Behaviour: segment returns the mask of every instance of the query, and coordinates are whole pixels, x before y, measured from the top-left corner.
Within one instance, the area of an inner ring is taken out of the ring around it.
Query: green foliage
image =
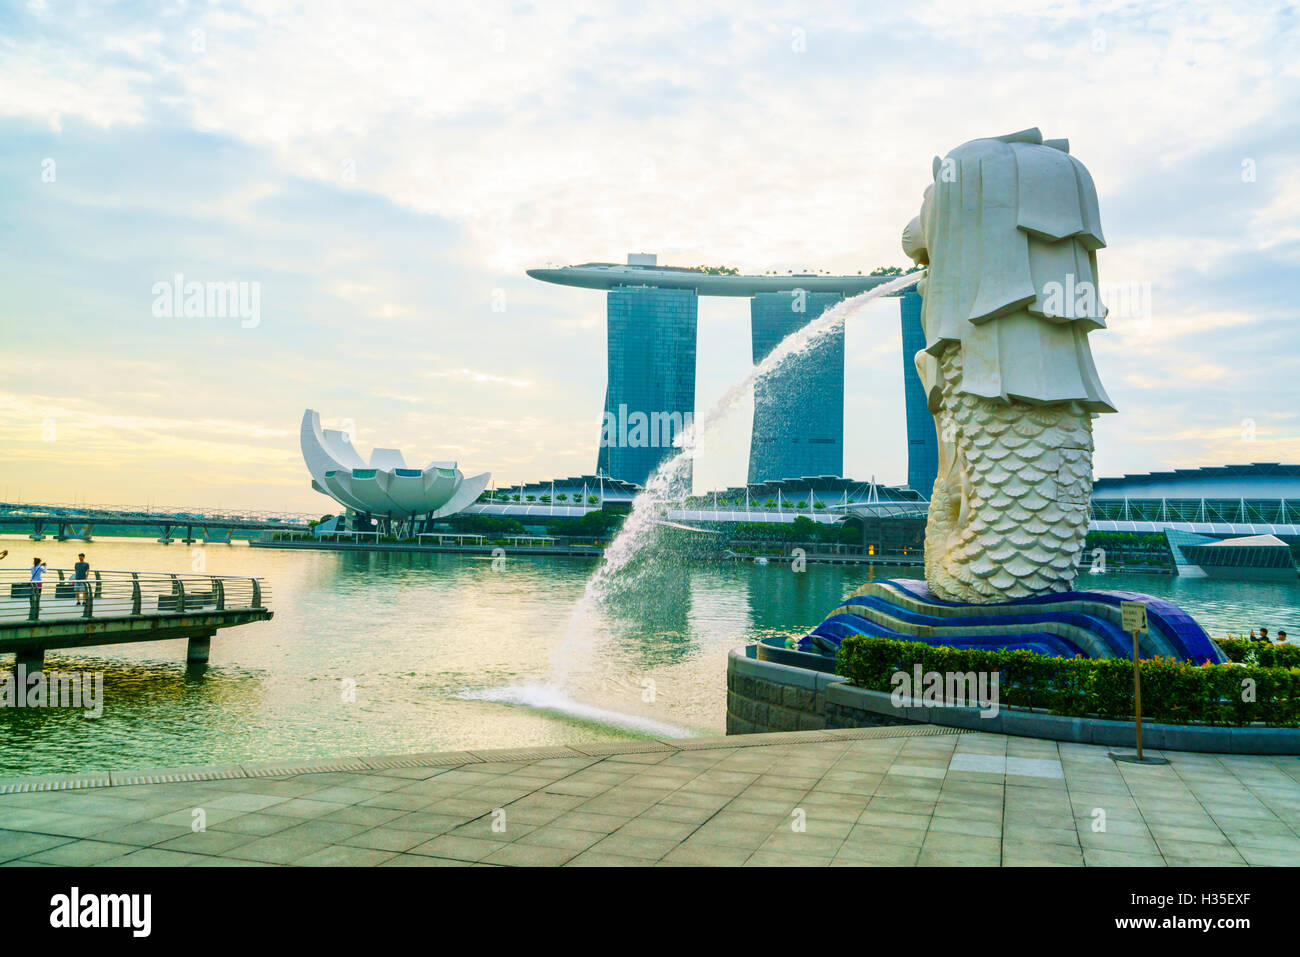
[[[1300,668],[1300,645],[1267,643],[1240,637],[1233,637],[1215,641],[1231,661],[1264,667]]]
[[[595,510],[587,513],[579,518],[552,518],[547,521],[547,534],[596,539],[608,538],[621,524],[624,516],[619,514],[602,510]]]
[[[460,513],[449,517],[446,522],[454,532],[470,534],[482,534],[486,536],[517,535],[526,532],[523,526],[517,519]]]
[[[1053,658],[1026,651],[989,651],[933,647],[926,644],[852,635],[841,642],[836,671],[864,689],[892,692],[892,675],[900,670],[911,674],[916,663],[926,672],[998,672],[1000,703],[1004,705],[1036,708],[1067,716],[1093,715],[1118,720],[1132,718],[1133,664],[1127,659]],[[1257,722],[1290,727],[1300,725],[1300,668],[1259,665],[1194,665],[1169,658],[1144,659],[1140,664],[1144,718],[1163,723],[1199,723],[1239,726]],[[1255,682],[1255,701],[1243,701],[1243,681]]]
[[[912,265],[906,270],[898,266],[883,266],[877,267],[868,274],[874,276],[899,276],[919,270],[921,267],[917,265]]]
[[[743,542],[819,542],[834,543],[838,542],[859,543],[861,529],[846,529],[841,525],[816,522],[806,515],[798,515],[791,523],[778,523],[739,522],[730,528],[730,540],[733,544]]]
[[[1260,644],[1256,642],[1252,642],[1239,636],[1233,636],[1226,639],[1216,639],[1215,642],[1233,663],[1245,662],[1248,656],[1253,654],[1252,644]]]

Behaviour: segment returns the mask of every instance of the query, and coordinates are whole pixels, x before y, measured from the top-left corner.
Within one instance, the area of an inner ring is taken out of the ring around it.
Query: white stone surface
[[[920,215],[903,230],[903,251],[928,270],[920,285],[926,346],[915,358],[939,435],[939,465],[926,532],[926,579],[938,598],[983,604],[1069,589],[1086,533],[1092,478],[1092,414],[1115,411],[1097,375],[1086,336],[1105,325],[1105,308],[1098,296],[1096,250],[1104,246],[1095,189],[1086,168],[1069,154],[1065,140],[1044,141],[1037,129],[971,141],[934,160]]]
[[[957,751],[952,755],[947,771],[963,771],[1060,779],[1064,778],[1063,768],[1060,759],[1031,758],[963,751]]]

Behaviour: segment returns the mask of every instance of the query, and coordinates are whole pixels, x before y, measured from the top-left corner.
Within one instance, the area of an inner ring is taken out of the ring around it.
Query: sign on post
[[[1137,601],[1121,601],[1120,605],[1123,630],[1130,633],[1145,631],[1147,628],[1146,607],[1145,603]]]
[[[1121,601],[1120,606],[1123,629],[1133,635],[1134,699],[1136,751],[1137,762],[1143,761],[1140,677],[1139,634],[1147,630],[1146,604],[1138,601]]]

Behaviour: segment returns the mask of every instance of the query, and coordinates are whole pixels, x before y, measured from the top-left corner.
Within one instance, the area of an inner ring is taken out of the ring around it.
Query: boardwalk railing
[[[202,611],[231,611],[266,608],[270,597],[267,582],[254,577],[195,574],[116,571],[92,571],[87,580],[74,580],[71,569],[47,569],[42,583],[37,587],[29,581],[30,569],[0,571],[0,625],[24,622],[66,622],[77,619],[99,620],[132,616],[182,615]]]

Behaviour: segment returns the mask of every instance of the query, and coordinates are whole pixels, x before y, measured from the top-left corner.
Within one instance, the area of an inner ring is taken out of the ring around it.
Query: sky
[[[303,409],[318,409],[326,426],[353,428],[363,455],[374,445],[404,449],[408,462],[454,459],[468,475],[490,470],[499,485],[593,472],[605,383],[604,294],[535,282],[524,269],[656,253],[663,264],[850,273],[907,263],[898,240],[931,177],[931,159],[968,140],[1038,126],[1048,138],[1066,138],[1095,179],[1108,247],[1099,253],[1100,279],[1150,306],[1121,310],[1090,340],[1102,380],[1120,412],[1096,420],[1096,475],[1257,461],[1300,462],[1300,18],[1293,3],[939,2],[819,4],[796,2],[366,4],[32,2],[0,10],[0,499],[333,512],[332,502],[311,490],[297,441]],[[847,326],[845,473],[902,483],[907,464],[897,300],[873,302]],[[696,411],[703,412],[750,367],[748,304],[742,298],[700,300]],[[696,463],[697,492],[744,481],[751,410],[739,407]],[[167,314],[175,281],[238,284],[250,308],[235,316]]]

